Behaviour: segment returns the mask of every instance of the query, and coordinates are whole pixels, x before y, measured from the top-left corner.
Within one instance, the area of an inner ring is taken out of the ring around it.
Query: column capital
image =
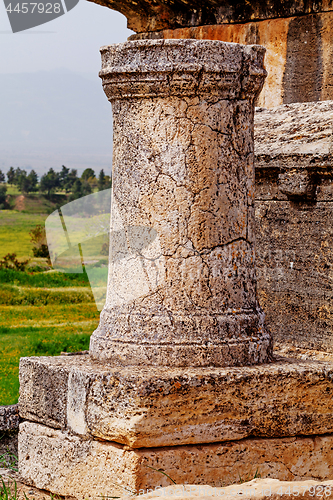
[[[102,61],[102,68],[99,74],[103,82],[103,88],[109,100],[133,98],[171,97],[193,97],[198,96],[206,98],[231,99],[251,99],[256,97],[261,90],[267,74],[263,64],[265,49],[257,45],[248,46],[213,40],[138,40],[107,46],[101,48]]]

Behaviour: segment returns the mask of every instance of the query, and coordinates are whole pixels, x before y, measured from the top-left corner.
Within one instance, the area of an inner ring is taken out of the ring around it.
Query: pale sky
[[[132,32],[126,28],[126,18],[120,13],[85,0],[80,0],[77,6],[64,15],[41,26],[17,33],[12,33],[3,1],[0,0],[0,73],[21,73],[64,68],[77,72],[94,75],[98,73],[100,66],[99,46],[125,41]]]
[[[108,174],[111,170],[112,154],[112,119],[111,108],[104,94],[98,73],[101,65],[99,47],[114,43],[124,42],[132,32],[126,28],[127,19],[120,13],[85,0],[80,0],[77,6],[62,16],[41,26],[13,34],[6,13],[4,3],[0,0],[0,169],[6,173],[10,166],[36,170],[39,175],[51,168],[60,169],[63,164],[71,168],[76,168],[80,174],[87,167],[93,168],[97,172],[103,167]]]

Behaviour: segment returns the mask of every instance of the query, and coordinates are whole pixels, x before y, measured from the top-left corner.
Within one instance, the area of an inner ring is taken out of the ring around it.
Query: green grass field
[[[90,336],[98,324],[99,315],[94,303],[39,306],[0,306],[1,321],[0,334],[0,405],[13,404],[17,402],[19,389],[18,372],[19,359],[24,356],[53,355],[58,355],[62,352],[73,352],[88,349]]]
[[[0,271],[0,405],[17,403],[19,391],[18,370],[20,356],[58,355],[62,352],[70,352],[88,349],[90,336],[98,324],[99,314],[91,292],[89,281],[86,274],[66,274],[52,271],[32,272],[28,268],[26,272],[4,269]],[[32,258],[32,246],[28,232],[38,224],[43,224],[48,214],[34,214],[5,210],[0,212],[0,260],[6,253],[16,253],[19,258],[31,258],[31,264],[47,265],[44,260]]]
[[[43,224],[47,215],[24,213],[12,210],[2,210],[0,213],[0,259],[7,253],[16,253],[18,257],[32,257],[32,245],[30,241],[29,231],[34,228],[38,224]]]

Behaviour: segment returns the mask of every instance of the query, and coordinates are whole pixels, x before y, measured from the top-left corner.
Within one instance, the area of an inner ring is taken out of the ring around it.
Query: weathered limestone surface
[[[234,500],[242,495],[246,495],[253,500],[261,500],[269,498],[271,500],[290,500],[291,496],[301,496],[306,500],[320,499],[324,496],[326,498],[330,498],[333,488],[333,480],[321,481],[315,480],[293,481],[281,481],[277,479],[267,478],[263,479],[255,479],[237,484],[221,488],[202,484],[195,484],[191,485],[187,483],[182,485],[162,486],[157,485],[153,488],[143,488],[137,492],[143,500],[154,498],[160,498],[197,499],[199,496],[202,500],[221,497],[225,500]],[[31,497],[36,500],[49,500],[50,496],[48,491],[41,489],[22,483],[22,479],[19,474],[9,469],[0,469],[0,476],[3,478],[6,485],[11,487],[12,491],[16,488],[18,500],[24,500]],[[133,498],[133,494],[121,487],[119,493],[122,498]]]
[[[176,369],[127,367],[121,369],[98,364],[87,355],[68,357],[41,357],[21,358],[20,371],[20,414],[23,418],[87,437],[95,437],[124,444],[134,448],[228,441],[253,436],[271,437],[321,434],[333,432],[333,411],[331,404],[333,389],[333,367],[330,363],[281,359],[275,363],[253,367],[231,368],[196,368]]]
[[[18,427],[16,430],[8,431],[2,431],[0,437],[0,455],[3,455],[6,459],[6,457],[10,458],[8,454],[8,453],[13,454],[17,457],[17,451],[18,431]]]
[[[256,254],[259,298],[265,312],[267,324],[277,342],[291,343],[299,347],[333,352],[332,278],[333,260],[332,250],[333,244],[333,101],[284,105],[269,110],[259,109],[255,112],[256,196],[255,208],[256,218]]]
[[[170,480],[160,472],[150,468],[160,469],[170,476],[176,483],[207,484],[214,486],[228,485],[239,481],[239,477],[245,478],[254,476],[256,472],[263,477],[273,476],[277,479],[288,480],[316,479],[322,481],[332,477],[333,469],[332,455],[333,439],[332,435],[309,438],[304,437],[277,439],[248,439],[229,443],[129,450],[122,446],[114,443],[88,440],[34,423],[26,422],[20,425],[19,444],[19,455],[20,473],[24,478],[26,483],[61,495],[72,496],[80,499],[95,497],[128,495],[129,490],[135,493],[159,486],[170,486]]]
[[[265,64],[269,74],[258,100],[258,106],[272,107],[285,103],[318,101],[333,99],[333,44],[332,40],[333,26],[333,4],[331,0],[318,2],[282,1],[264,2],[260,0],[249,2],[245,0],[223,2],[210,0],[204,3],[192,0],[190,4],[185,0],[170,3],[165,0],[124,0],[91,0],[125,14],[128,21],[128,27],[136,33],[130,39],[156,38],[167,39],[198,39],[217,40],[245,44],[261,44],[267,49]]]
[[[0,406],[0,432],[3,431],[15,430],[18,428],[19,422],[19,415],[18,404],[14,405]]]
[[[295,154],[308,159],[309,167],[318,156],[321,161],[327,160],[328,155],[333,155],[333,100],[321,102],[300,103],[278,106],[272,109],[256,108],[255,119],[255,143],[256,167],[263,168],[262,162],[267,155],[267,168],[272,167],[272,161],[278,155],[289,155],[287,159],[291,164],[291,160],[298,161],[290,155]],[[312,158],[305,155],[313,155]]]
[[[90,352],[96,359],[120,365],[221,366],[245,365],[268,361],[272,349],[270,334],[265,330],[263,314],[257,303],[254,252],[254,207],[253,127],[254,99],[261,89],[266,74],[263,68],[263,49],[257,46],[240,46],[216,41],[182,40],[144,40],[115,45],[102,48],[102,69],[100,73],[106,95],[112,103],[114,124],[113,173],[109,278],[107,297],[98,328],[91,337]]]

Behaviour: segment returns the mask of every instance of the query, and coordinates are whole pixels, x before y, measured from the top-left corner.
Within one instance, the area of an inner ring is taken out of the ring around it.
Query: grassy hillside
[[[12,185],[7,185],[7,201],[9,204],[10,208],[21,212],[33,214],[50,214],[59,206],[66,204],[68,197],[65,193],[59,193],[53,194],[49,197],[37,193],[25,194],[20,193],[17,187]]]
[[[30,258],[30,264],[35,266],[24,272],[0,268],[0,405],[17,403],[19,390],[18,371],[19,360],[21,356],[44,355],[58,355],[62,352],[70,352],[88,349],[90,335],[98,325],[99,315],[91,290],[87,274],[63,274],[49,269],[45,259],[32,258],[32,246],[29,233],[37,224],[43,224],[48,214],[43,214],[4,210],[0,212],[0,260],[8,253],[16,253],[19,259]]]
[[[0,270],[0,383],[0,405],[17,403],[19,386],[18,377],[19,358],[23,356],[46,355],[58,355],[62,352],[70,352],[88,349],[90,335],[98,325],[99,315],[90,288],[89,282],[86,274],[65,274],[52,272],[32,273]]]
[[[55,304],[44,306],[12,306],[0,305],[1,324],[0,329],[0,405],[13,404],[18,401],[19,386],[18,373],[19,359],[24,356],[47,355],[58,355],[62,352],[73,352],[88,349],[90,336],[98,324],[99,315],[95,303],[68,304]]]
[[[0,213],[0,259],[7,253],[16,253],[18,257],[32,257],[32,245],[30,241],[29,231],[30,231],[38,224],[43,224],[47,216],[46,214],[38,214],[24,213],[12,210],[2,210]]]

